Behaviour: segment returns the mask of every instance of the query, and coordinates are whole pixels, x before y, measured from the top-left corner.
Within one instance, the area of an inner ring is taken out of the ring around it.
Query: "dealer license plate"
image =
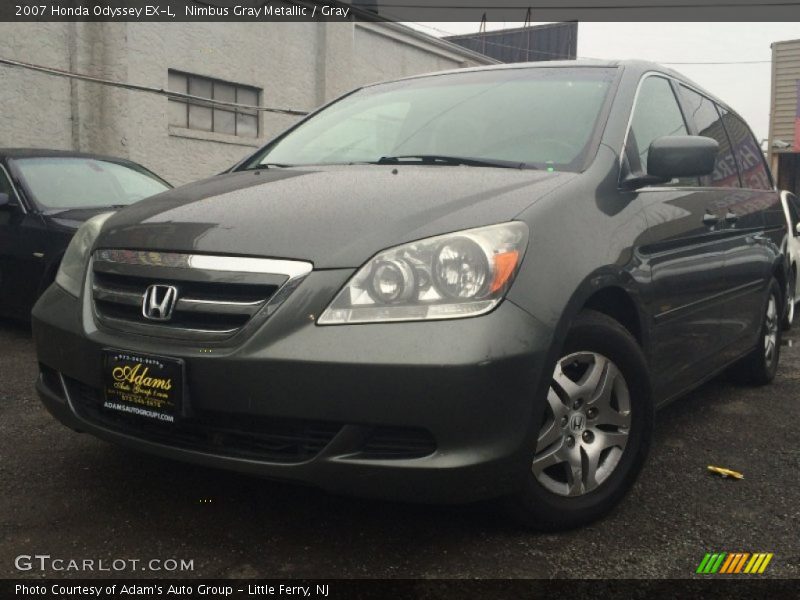
[[[173,424],[180,417],[183,403],[184,381],[184,362],[179,359],[142,354],[119,350],[104,350],[104,409],[133,415],[143,419]]]

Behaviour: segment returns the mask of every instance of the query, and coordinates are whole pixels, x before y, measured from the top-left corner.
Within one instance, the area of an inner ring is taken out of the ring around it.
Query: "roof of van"
[[[453,69],[406,77],[406,79],[422,76],[466,72],[526,68],[583,67],[624,67],[644,72],[653,70],[668,73],[681,78],[685,78],[679,72],[655,62],[632,59],[621,60],[603,59],[575,59],[573,60],[561,60],[505,63]]]
[[[663,73],[688,84],[692,87],[713,98],[720,104],[730,109],[727,104],[684,75],[673,69],[651,61],[628,59],[623,60],[607,59],[577,59],[575,60],[541,61],[513,63],[505,63],[465,68],[459,68],[409,76],[395,80],[398,81],[410,80],[420,78],[469,72],[532,68],[570,68],[593,67],[623,67],[642,74],[653,71]],[[375,82],[374,86],[382,82]]]

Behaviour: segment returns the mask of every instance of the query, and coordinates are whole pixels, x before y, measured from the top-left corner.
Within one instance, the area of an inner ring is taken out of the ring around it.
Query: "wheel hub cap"
[[[608,479],[616,468],[628,442],[631,419],[630,395],[623,375],[613,362],[598,353],[581,352],[566,356],[558,361],[548,393],[546,414],[539,434],[531,468],[535,477],[548,491],[565,496],[578,496],[591,492]]]
[[[582,432],[586,423],[586,418],[584,414],[579,412],[580,413],[574,413],[570,421],[570,427],[573,433],[578,433]]]

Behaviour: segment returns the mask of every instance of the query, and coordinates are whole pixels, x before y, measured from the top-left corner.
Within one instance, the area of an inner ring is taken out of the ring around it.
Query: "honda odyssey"
[[[654,411],[731,366],[745,383],[767,384],[778,367],[786,275],[786,226],[778,194],[752,131],[731,107],[673,71],[651,63],[570,61],[483,67],[420,76],[359,88],[308,116],[226,173],[170,191],[86,222],[71,243],[55,281],[34,307],[34,331],[41,373],[36,386],[46,407],[65,425],[115,443],[166,457],[278,479],[299,481],[340,493],[429,502],[462,502],[497,498],[527,526],[551,530],[584,524],[607,513],[631,487],[652,442]]]

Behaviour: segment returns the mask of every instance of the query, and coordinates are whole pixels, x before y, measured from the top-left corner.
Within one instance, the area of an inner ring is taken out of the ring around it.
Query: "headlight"
[[[318,320],[319,325],[458,318],[483,314],[494,308],[506,294],[520,265],[527,244],[528,228],[522,221],[472,229],[413,242],[382,251],[362,267],[337,295]]]
[[[88,220],[79,228],[68,246],[60,265],[55,280],[58,285],[75,297],[79,297],[90,252],[103,224],[114,213],[104,213]]]

